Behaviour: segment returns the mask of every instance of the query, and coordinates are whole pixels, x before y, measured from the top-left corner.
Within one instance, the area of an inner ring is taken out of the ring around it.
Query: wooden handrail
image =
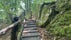
[[[13,27],[20,22],[22,22],[20,20],[16,22],[5,28],[1,30],[0,31],[0,35],[5,35],[3,34],[7,33],[7,31],[11,29]]]

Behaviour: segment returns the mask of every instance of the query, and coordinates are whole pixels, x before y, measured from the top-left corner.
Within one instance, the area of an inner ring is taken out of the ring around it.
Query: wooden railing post
[[[18,28],[18,24],[17,24],[12,28],[11,35],[11,40],[17,40],[17,34]],[[14,23],[18,21],[20,19],[18,17],[14,17],[13,22]]]

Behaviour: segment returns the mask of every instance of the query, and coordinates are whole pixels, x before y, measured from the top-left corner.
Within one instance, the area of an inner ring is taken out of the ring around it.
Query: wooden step
[[[27,25],[27,27],[38,27],[35,25]]]
[[[22,40],[41,40],[41,37],[37,36],[32,36],[34,37],[22,37]]]
[[[28,28],[24,28],[24,30],[37,30],[37,27],[30,27]]]
[[[38,26],[24,26],[24,28],[29,28],[36,27]]]
[[[31,20],[28,22],[35,22],[37,21]]]
[[[35,33],[30,33],[22,34],[22,37],[30,37],[39,36],[41,35],[37,32]]]
[[[31,25],[36,25],[36,22],[29,22],[26,24]]]
[[[23,33],[35,32],[38,32],[38,30],[27,30],[25,31],[24,29]]]

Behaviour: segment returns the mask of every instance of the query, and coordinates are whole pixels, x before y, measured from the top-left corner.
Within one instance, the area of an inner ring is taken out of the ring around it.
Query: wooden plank
[[[13,27],[20,22],[22,22],[20,20],[16,22],[5,28],[1,30],[0,31],[0,35],[2,35],[6,33],[7,33],[7,31],[11,29]]]

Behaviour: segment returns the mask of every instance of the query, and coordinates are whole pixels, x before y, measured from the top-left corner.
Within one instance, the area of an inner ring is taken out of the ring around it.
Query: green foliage
[[[8,21],[8,23],[11,23],[13,16],[14,15],[16,15],[19,5],[19,2],[20,0],[15,1],[17,0],[0,0],[0,17],[1,15],[0,19],[4,20],[4,22]],[[14,12],[13,10],[14,8]]]
[[[71,25],[70,27],[71,23],[71,10],[70,10],[68,11],[67,11],[60,15],[56,16],[57,17],[56,20],[55,20],[52,22],[51,23],[48,27],[47,25],[47,31],[51,33],[52,35],[60,37],[64,37],[71,38]]]
[[[69,26],[66,26],[62,27],[54,27],[49,29],[50,33],[55,36],[62,37],[64,37],[71,38],[71,27]]]

